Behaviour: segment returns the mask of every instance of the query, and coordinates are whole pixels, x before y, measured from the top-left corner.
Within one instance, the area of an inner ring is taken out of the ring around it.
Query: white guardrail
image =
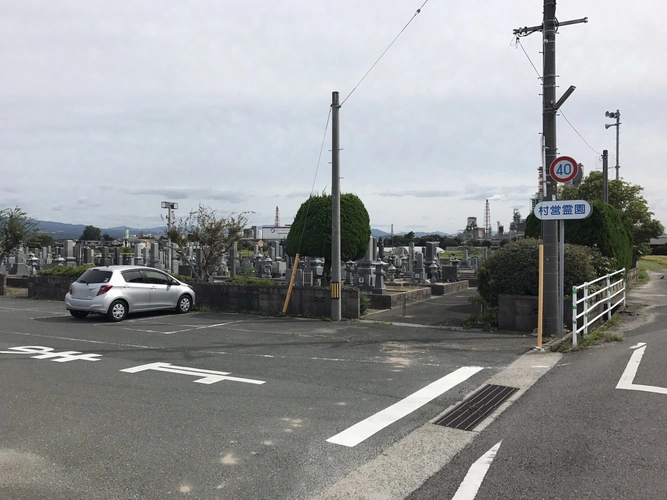
[[[580,332],[584,335],[588,333],[589,326],[606,314],[606,320],[611,319],[613,309],[620,304],[626,305],[626,291],[625,268],[620,270],[579,286],[573,286],[572,291],[572,345],[576,347],[578,335]],[[588,316],[596,307],[601,305],[602,312],[591,318]],[[602,287],[592,293],[589,292],[590,287],[596,285]],[[578,320],[583,317],[582,326],[578,328]],[[579,298],[579,292],[583,292],[583,297]],[[616,302],[613,300],[620,295]]]

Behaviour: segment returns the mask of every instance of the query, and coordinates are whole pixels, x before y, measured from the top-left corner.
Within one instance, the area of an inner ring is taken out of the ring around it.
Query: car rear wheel
[[[176,312],[180,314],[188,313],[190,311],[192,304],[192,298],[188,295],[182,295],[178,300],[176,308]]]
[[[127,305],[123,300],[117,300],[112,303],[107,312],[107,316],[110,320],[115,322],[119,322],[126,318],[127,314]]]
[[[81,319],[85,318],[90,314],[86,311],[72,310],[70,310],[70,314],[75,318],[77,319]]]

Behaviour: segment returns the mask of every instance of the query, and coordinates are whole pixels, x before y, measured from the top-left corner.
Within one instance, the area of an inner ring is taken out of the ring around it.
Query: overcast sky
[[[203,203],[221,213],[252,211],[252,224],[271,225],[278,205],[282,224],[289,224],[311,191],[331,193],[331,136],[329,127],[319,172],[315,179],[317,160],[334,89],[345,98],[424,0],[190,0],[45,0],[2,1],[0,41],[0,208],[19,206],[40,220],[111,226],[151,227],[162,224],[160,201],[178,201],[181,215]],[[430,0],[376,67],[341,107],[341,190],[359,195],[369,212],[372,227],[388,231],[458,231],[472,215],[483,224],[485,199],[489,199],[493,229],[499,220],[508,227],[514,207],[527,217],[540,163],[541,91],[536,72],[511,35],[514,28],[541,24],[543,0]],[[571,84],[578,88],[561,109],[595,151],[610,150],[610,166],[615,165],[615,128],[605,130],[605,110],[621,110],[620,172],[623,179],[645,187],[644,194],[657,218],[667,225],[667,209],[664,140],[667,105],[667,32],[664,28],[667,4],[664,0],[561,0],[556,15],[562,21],[589,16],[589,23],[562,27],[556,40],[559,95]],[[573,157],[589,171],[602,168],[599,157],[559,116],[558,152]],[[523,46],[541,73],[540,33],[522,39]]]

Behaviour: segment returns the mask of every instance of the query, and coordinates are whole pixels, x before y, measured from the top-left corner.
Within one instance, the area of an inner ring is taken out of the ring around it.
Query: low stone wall
[[[433,296],[439,296],[459,292],[469,288],[467,279],[463,281],[444,283],[438,283],[427,285],[421,285],[423,288],[412,289],[408,289],[394,293],[390,293],[382,295],[370,295],[370,309],[390,309],[402,306],[404,300],[412,303],[429,299]],[[387,289],[391,290],[392,286]]]
[[[408,291],[389,294],[375,295],[370,295],[370,309],[390,309],[401,306],[404,300],[412,302],[427,300],[431,298],[431,287],[427,288],[419,288]]]
[[[28,277],[8,275],[6,275],[7,286],[17,288],[27,288],[28,284]]]
[[[281,313],[288,288],[288,285],[230,285],[201,283],[193,285],[196,295],[196,304],[210,307],[214,309],[226,311],[253,311],[274,314]],[[288,315],[299,315],[317,317],[331,317],[331,293],[329,288],[319,287],[294,287],[288,309]],[[49,276],[28,277],[28,297],[42,299],[63,300],[74,278]],[[341,303],[342,317],[348,319],[356,319],[360,318],[359,301],[359,290],[352,288],[343,288],[341,292]]]
[[[626,278],[628,283],[632,283],[636,282],[638,277],[639,271],[639,267],[637,267],[630,269],[627,273],[627,278]]]
[[[193,284],[196,294],[196,301],[197,305],[228,311],[254,311],[275,314],[282,312],[288,289],[288,285],[234,285],[212,284]],[[304,286],[293,287],[287,314],[317,317],[331,317],[331,292],[329,288]],[[341,293],[341,314],[344,319],[358,319],[360,315],[359,300],[359,290],[354,288],[342,288]]]
[[[439,283],[435,283],[430,285],[432,295],[437,296],[441,295],[445,295],[462,291],[469,289],[469,280],[463,280],[457,282]]]
[[[536,330],[538,323],[538,297],[528,296],[500,295],[498,315],[499,323],[499,329],[504,330],[530,333]],[[571,298],[565,298],[564,303],[563,320],[565,329],[572,330],[572,302]],[[588,317],[593,318],[607,310],[606,296],[600,300],[596,296],[593,300],[598,299],[596,304],[590,311]],[[601,325],[606,319],[604,315],[588,326],[589,332]],[[577,320],[577,328],[580,329],[583,325],[583,316]],[[612,314],[617,312],[622,305],[618,305],[612,309]],[[618,301],[620,297],[615,297],[614,302]]]
[[[52,276],[36,276],[27,278],[28,297],[49,300],[64,300],[65,296],[69,290],[70,284],[77,279],[72,277]]]

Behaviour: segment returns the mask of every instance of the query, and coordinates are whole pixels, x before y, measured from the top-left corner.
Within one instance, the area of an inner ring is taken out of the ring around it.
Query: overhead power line
[[[342,106],[352,94],[360,85],[370,73],[388,51],[407,28],[421,11],[428,2],[430,0],[425,0],[421,6],[416,11],[410,19],[391,42],[387,47],[380,55],[377,59],[350,92],[343,100],[340,105]]]
[[[332,110],[330,106],[326,122],[320,149],[317,161],[315,174],[314,177],[309,198],[306,207],[306,212],[305,216],[304,223],[301,234],[298,247],[298,253],[300,253],[303,238],[306,227],[306,224],[309,212],[309,207],[311,202],[320,165],[326,139],[328,128],[330,121]]]
[[[597,154],[601,156],[601,153],[594,149],[578,131],[572,124],[565,115],[560,107],[559,112],[568,124],[582,140],[588,147],[590,149]]]
[[[563,112],[562,107],[558,111],[568,124],[581,139],[588,147],[590,149],[598,155],[602,156],[598,151],[593,148],[572,124]],[[515,43],[511,45],[516,45],[520,47],[531,65],[535,71],[539,79],[541,80],[542,76],[530,57],[521,43],[519,36],[516,36],[515,40],[514,38]]]

